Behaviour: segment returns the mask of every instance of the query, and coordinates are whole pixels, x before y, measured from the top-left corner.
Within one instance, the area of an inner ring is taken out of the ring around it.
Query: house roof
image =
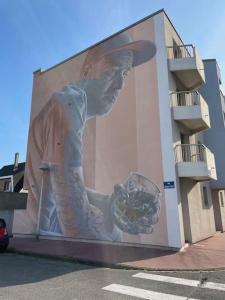
[[[18,168],[14,170],[14,164],[10,165],[3,166],[0,170],[0,177],[5,176],[15,175],[16,174],[20,172],[25,170],[25,162],[18,164]]]

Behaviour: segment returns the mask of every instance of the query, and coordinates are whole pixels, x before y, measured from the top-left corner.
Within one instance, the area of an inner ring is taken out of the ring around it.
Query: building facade
[[[203,133],[210,128],[210,110],[203,96],[196,90],[205,83],[204,64],[195,46],[184,44],[165,12],[161,10],[99,43],[47,70],[34,72],[32,103],[24,188],[29,190],[27,210],[16,212],[14,223],[15,233],[35,234],[87,240],[91,239],[142,245],[151,245],[180,248],[187,242],[193,243],[213,235],[216,231],[211,186],[211,181],[217,180],[215,159],[210,147],[203,144]]]
[[[208,105],[210,113],[211,124],[211,128],[204,132],[203,136],[204,144],[211,149],[215,156],[215,161],[217,173],[217,180],[210,181],[210,186],[212,190],[213,196],[213,203],[216,227],[216,231],[225,231],[225,210],[224,206],[225,196],[224,192],[225,186],[225,158],[224,160],[225,147],[225,98],[221,89],[222,80],[219,67],[215,59],[208,59],[203,61],[204,65],[206,81],[205,85],[201,86],[199,90],[205,99]]]

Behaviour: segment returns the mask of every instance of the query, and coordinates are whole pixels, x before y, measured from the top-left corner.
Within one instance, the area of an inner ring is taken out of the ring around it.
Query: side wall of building
[[[159,85],[159,82],[168,82],[167,61],[164,34],[163,14],[159,14],[161,22],[157,20],[157,16],[148,19],[126,30],[133,41],[150,41],[157,46],[156,56],[130,71],[120,92],[111,112],[102,118],[94,118],[87,121],[84,136],[84,140],[82,168],[85,186],[91,188],[104,195],[111,196],[117,185],[125,183],[131,172],[136,172],[149,179],[157,188],[157,195],[160,200],[160,214],[155,221],[154,230],[144,233],[134,234],[124,230],[120,241],[138,244],[146,244],[175,247],[180,248],[183,243],[180,237],[180,228],[177,204],[178,202],[176,190],[164,191],[163,186],[163,181],[176,181],[174,162],[172,131],[167,125],[171,122],[171,118],[167,119],[168,111],[170,112],[169,89]],[[60,90],[71,82],[79,85],[84,62],[88,54],[88,50],[44,72],[38,71],[34,74],[33,94],[30,124],[34,124],[39,115],[49,111],[43,108],[48,104],[52,94]],[[32,159],[32,163],[27,164],[27,170],[36,175],[37,180],[30,184],[30,191],[34,187],[35,195],[30,195],[30,199],[35,201],[30,201],[28,195],[28,206],[32,203],[36,204],[29,210],[29,206],[26,212],[16,212],[19,227],[26,233],[34,234],[38,223],[37,210],[42,194],[37,192],[41,190],[42,175],[40,168],[42,157]],[[84,238],[78,229],[78,233],[74,231],[74,236],[63,235],[65,237]],[[28,153],[34,157],[34,151],[29,150],[36,143],[28,142]],[[31,225],[29,213],[34,207],[35,211],[32,224]],[[60,192],[60,203],[66,203],[67,198]],[[29,186],[30,177],[26,175],[25,187]],[[123,210],[129,215],[133,214],[133,209]],[[59,165],[64,161],[61,157],[54,164]],[[27,223],[25,222],[22,213],[27,213]],[[167,145],[167,137],[169,137],[167,130],[170,130],[170,141]],[[112,217],[111,208],[107,216]],[[101,47],[103,42],[93,47]],[[87,102],[92,100],[90,93]],[[160,61],[163,61],[162,71]],[[59,145],[65,145],[62,140]],[[30,137],[34,134],[30,131]],[[37,136],[41,136],[39,130]],[[162,142],[164,148],[162,153]],[[50,234],[55,232],[49,230]],[[43,181],[46,185],[47,180]]]
[[[188,179],[180,179],[182,195],[182,203],[184,219],[185,229],[185,238],[187,242],[194,243],[200,240],[207,238],[211,236],[215,233],[215,225],[213,209],[212,197],[210,187],[207,182],[200,183],[196,183],[196,181]],[[203,191],[203,187],[205,187],[207,192],[207,199],[204,198]]]
[[[225,162],[224,158],[225,148],[225,106],[223,94],[220,90],[220,76],[219,71],[216,60],[212,59],[213,60],[205,60],[204,63],[206,79],[206,84],[200,87],[199,90],[203,96],[208,105],[210,114],[211,128],[204,132],[204,142],[209,149],[214,153],[217,173],[217,180],[211,182],[211,187],[217,189],[223,189],[225,186]]]
[[[181,222],[180,223],[180,230],[184,232],[184,239],[192,243],[210,236],[215,233],[214,215],[213,213],[212,200],[209,182],[201,183],[188,178],[184,179],[177,177],[177,189],[179,213]],[[172,115],[170,115],[171,119],[172,132],[173,136],[173,148],[182,143],[181,140],[181,134],[185,134],[185,139],[187,144],[198,144],[199,142],[203,142],[202,133],[198,134],[186,134],[184,128],[174,120]],[[165,18],[166,38],[166,46],[173,46],[175,44],[180,45],[184,44],[167,18]],[[186,90],[178,79],[169,71],[168,73],[169,85],[169,92],[184,91]],[[203,204],[204,202],[202,191],[202,185],[206,186],[209,196],[209,204],[206,208]],[[200,215],[198,221],[195,221],[196,215]]]
[[[171,45],[172,36],[179,40],[178,36],[173,29],[166,15],[162,13],[154,17],[156,35],[156,43],[159,50],[157,53],[157,68],[159,101],[160,113],[160,121],[162,152],[163,171],[164,181],[174,181],[176,187],[172,189],[165,189],[165,197],[167,216],[167,221],[169,245],[175,247],[182,247],[184,244],[184,240],[183,219],[179,193],[179,184],[176,173],[174,151],[173,147],[174,145],[174,131],[175,133],[175,140],[179,143],[179,136],[178,131],[171,115],[170,91],[176,86],[173,78],[168,69],[167,54],[167,45]]]
[[[224,190],[219,190],[213,189],[215,190],[212,190],[213,199],[213,203],[215,219],[216,230],[224,232],[225,230],[225,194]]]

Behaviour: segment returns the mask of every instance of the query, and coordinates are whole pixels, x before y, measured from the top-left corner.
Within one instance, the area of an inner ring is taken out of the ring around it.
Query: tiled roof
[[[20,172],[25,170],[25,162],[18,164],[18,168],[16,170],[12,170],[14,169],[14,164],[10,165],[4,166],[0,169],[0,177],[5,176],[15,175],[16,174]]]

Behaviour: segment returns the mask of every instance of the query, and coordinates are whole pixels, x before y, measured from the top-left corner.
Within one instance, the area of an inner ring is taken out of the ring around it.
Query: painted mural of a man
[[[150,60],[156,53],[155,45],[151,42],[146,40],[133,41],[129,35],[123,32],[109,39],[97,46],[89,50],[82,68],[80,81],[66,85],[61,91],[54,93],[47,104],[33,121],[30,127],[29,138],[29,150],[27,163],[28,167],[28,177],[29,190],[28,209],[35,225],[39,217],[38,230],[40,234],[52,234],[72,237],[93,238],[107,240],[121,240],[120,232],[116,228],[113,219],[111,205],[112,198],[108,195],[103,195],[86,187],[83,176],[83,133],[86,121],[90,118],[98,116],[104,116],[110,112],[124,83],[125,78],[131,69]],[[145,220],[145,228],[151,228],[152,224],[156,223],[160,204],[156,202],[152,214],[157,217]],[[38,166],[38,172],[42,172],[42,184],[36,175]]]

